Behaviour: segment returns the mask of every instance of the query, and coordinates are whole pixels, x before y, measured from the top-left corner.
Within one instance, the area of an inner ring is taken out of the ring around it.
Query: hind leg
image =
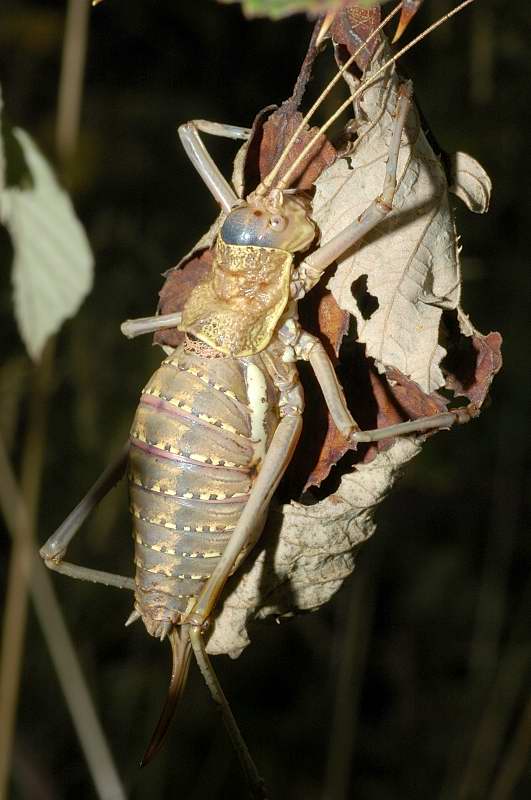
[[[206,651],[201,628],[197,626],[190,626],[189,636],[197,663],[214,701],[220,710],[224,724],[239,759],[247,780],[253,798],[260,800],[265,797],[265,784],[258,771],[241,733]]]
[[[129,449],[128,441],[117,459],[110,464],[83,498],[55,532],[49,538],[40,550],[40,554],[48,568],[70,577],[116,587],[134,590],[135,586],[132,578],[76,565],[63,560],[71,541],[79,530],[84,522],[99,503],[122,477],[126,468]]]

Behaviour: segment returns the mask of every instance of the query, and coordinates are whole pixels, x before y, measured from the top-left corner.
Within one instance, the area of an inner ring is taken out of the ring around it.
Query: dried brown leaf
[[[159,303],[158,310],[160,314],[166,314],[181,311],[189,295],[195,286],[206,277],[212,267],[213,251],[209,249],[198,256],[193,258],[182,267],[170,270],[159,294]],[[176,348],[184,339],[184,334],[176,328],[167,328],[154,333],[154,342],[158,344]]]
[[[494,378],[501,368],[502,364],[501,348],[502,338],[498,331],[483,335],[474,329],[473,333],[463,335],[449,352],[449,357],[445,360],[446,380],[446,386],[454,392],[456,396],[467,397],[478,409],[484,402]],[[468,328],[470,324],[467,319],[465,323]]]
[[[444,170],[424,135],[416,109],[412,105],[407,121],[398,160],[397,189],[391,213],[356,246],[338,261],[338,267],[329,285],[340,306],[357,318],[358,340],[366,345],[368,356],[374,358],[380,372],[395,366],[429,393],[445,384],[440,364],[446,352],[439,342],[439,326],[443,309],[458,307],[460,291],[459,264],[454,222],[448,199],[448,189]],[[355,112],[360,118],[359,136],[351,157],[339,159],[318,179],[314,207],[314,216],[320,227],[324,242],[361,214],[382,191],[400,81],[393,68],[366,89],[355,105]],[[377,301],[375,310],[371,314],[364,313],[352,291],[353,283],[365,279],[368,295]],[[367,73],[373,74],[388,56],[387,47],[381,46]],[[354,90],[359,82],[350,76],[345,77]]]
[[[488,211],[492,189],[492,184],[490,178],[482,166],[471,156],[462,152],[457,152],[449,156],[451,177],[450,190],[463,201],[468,208],[475,213],[484,213]]]
[[[326,345],[330,356],[337,362],[342,341],[348,330],[350,319],[350,315],[339,307],[332,294],[326,291],[318,300],[317,313],[317,327],[320,339]],[[333,465],[337,463],[348,450],[349,446],[334,424],[332,418],[327,413],[327,430],[317,462],[306,480],[305,489],[315,486],[319,486],[328,476]]]
[[[393,43],[397,42],[403,34],[422,4],[424,0],[402,0],[401,16],[393,39]]]
[[[303,119],[303,115],[294,109],[290,101],[286,101],[278,110],[274,112],[264,125],[262,141],[260,151],[260,176],[264,177],[274,167],[284,150],[291,137]],[[311,188],[314,182],[323,171],[334,162],[336,155],[335,149],[323,133],[316,141],[293,175],[291,185],[300,189],[306,189]],[[282,177],[289,169],[306,145],[319,130],[315,127],[310,128],[306,127],[297,138],[281,168],[278,177]]]
[[[364,71],[371,60],[381,40],[378,34],[366,44],[368,38],[380,24],[381,18],[381,12],[379,6],[367,8],[354,5],[337,13],[330,29],[330,34],[334,42],[346,47],[351,56],[362,47],[364,49],[356,56],[355,61],[360,70]]]
[[[392,394],[402,410],[404,418],[415,419],[420,417],[429,416],[446,411],[447,407],[447,403],[445,399],[436,392],[426,394],[418,384],[410,379],[395,368],[389,368],[387,371],[387,377]]]

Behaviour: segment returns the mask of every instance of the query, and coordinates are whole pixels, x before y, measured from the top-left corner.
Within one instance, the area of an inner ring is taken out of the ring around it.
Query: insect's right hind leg
[[[244,740],[206,651],[201,626],[190,626],[189,635],[191,643],[197,663],[214,701],[220,709],[225,727],[244,771],[252,797],[258,800],[263,800],[266,796],[264,782],[260,775]]]
[[[228,213],[234,205],[238,203],[239,199],[232,188],[219,169],[208,152],[200,136],[200,132],[207,133],[211,135],[228,138],[245,140],[249,138],[251,131],[246,128],[201,120],[193,120],[179,126],[178,131],[182,144],[187,155],[212,194],[224,211]]]
[[[361,430],[349,411],[342,388],[326,350],[318,338],[302,330],[294,341],[294,350],[297,357],[309,361],[323,393],[328,410],[338,431],[353,445],[374,442],[393,437],[414,434],[422,435],[432,430],[449,429],[455,424],[465,424],[476,416],[478,412],[474,404],[396,424],[372,430]]]
[[[132,578],[76,565],[63,560],[71,541],[91,512],[122,477],[126,468],[129,449],[128,441],[117,459],[109,465],[85,496],[40,549],[40,554],[45,562],[46,566],[55,571],[70,577],[116,587],[134,590],[135,586]]]

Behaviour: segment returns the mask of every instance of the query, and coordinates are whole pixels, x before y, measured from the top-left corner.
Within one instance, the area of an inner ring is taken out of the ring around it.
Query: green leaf
[[[38,359],[48,338],[57,331],[65,320],[75,314],[91,287],[93,276],[93,257],[84,229],[77,218],[69,197],[59,185],[49,165],[27,133],[17,128],[9,129],[3,121],[0,145],[0,191],[0,219],[9,231],[14,251],[13,274],[15,315],[22,338],[31,357]],[[14,154],[18,162],[13,166],[9,161]]]
[[[353,0],[220,0],[221,3],[234,3],[241,2],[242,10],[246,17],[269,17],[273,19],[280,19],[289,15],[304,12],[311,14],[324,14],[328,11],[335,11],[343,6],[353,5]],[[387,0],[358,0],[358,5],[366,8],[380,4]]]
[[[294,13],[303,12],[315,14],[322,14],[332,10],[337,10],[343,6],[352,5],[352,0],[220,0],[220,2],[228,3],[241,2],[243,12],[247,17],[266,16],[276,20]],[[376,5],[387,0],[358,0],[358,5],[365,7]]]
[[[0,184],[0,188],[9,188],[15,186],[21,188],[29,189],[33,188],[33,179],[30,171],[22,148],[16,137],[12,127],[2,114],[0,118],[0,141],[2,145],[3,155],[3,179]]]

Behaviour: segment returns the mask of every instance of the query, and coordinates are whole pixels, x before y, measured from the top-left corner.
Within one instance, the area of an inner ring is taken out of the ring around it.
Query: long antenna
[[[374,31],[368,36],[366,40],[349,58],[342,66],[313,104],[289,140],[272,170],[267,174],[256,189],[255,193],[259,195],[263,195],[267,193],[280,169],[300,134],[315,112],[335,85],[361,52],[367,45],[401,9],[403,4],[401,0],[395,8],[385,17]]]
[[[307,144],[284,175],[278,182],[275,188],[284,189],[289,185],[290,178],[313,147],[318,139],[333,123],[348,106],[369,86],[373,84],[376,80],[388,67],[394,63],[405,53],[436,29],[473,2],[475,0],[465,0],[456,7],[427,28],[400,50],[378,69],[371,77],[361,84],[355,92],[346,100],[317,132]]]

